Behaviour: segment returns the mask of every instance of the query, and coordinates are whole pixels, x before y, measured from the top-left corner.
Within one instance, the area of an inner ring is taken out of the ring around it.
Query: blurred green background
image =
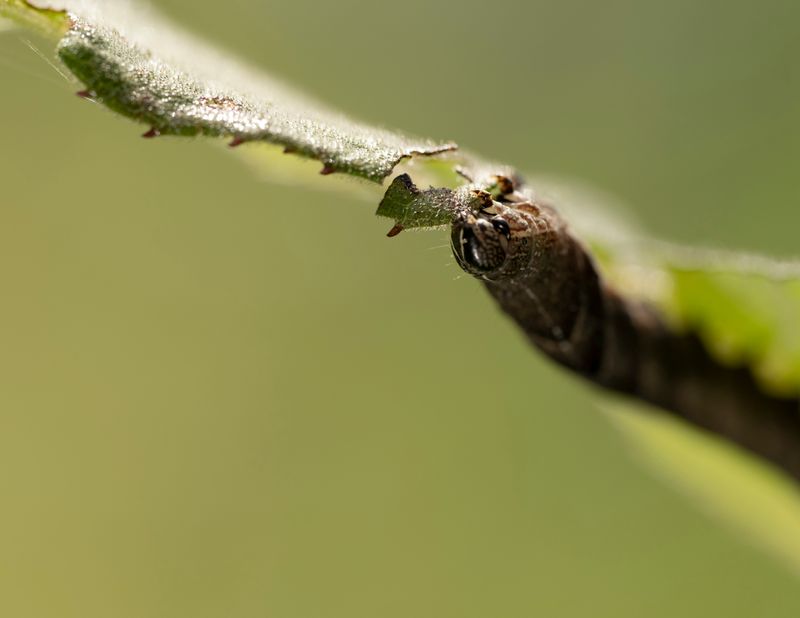
[[[600,395],[542,360],[495,309],[476,281],[457,276],[443,231],[384,238],[390,224],[371,215],[375,207],[332,192],[292,189],[262,182],[235,157],[191,139],[140,140],[141,128],[87,103],[24,44],[27,32],[0,34],[0,286],[0,615],[19,617],[181,617],[381,618],[800,616],[800,584],[787,567],[720,523],[644,468],[594,404]],[[665,238],[788,255],[797,251],[800,139],[799,3],[728,1],[493,2],[414,0],[401,3],[171,0],[157,4],[188,27],[358,118],[448,140],[527,170],[573,176],[622,197],[652,232]]]

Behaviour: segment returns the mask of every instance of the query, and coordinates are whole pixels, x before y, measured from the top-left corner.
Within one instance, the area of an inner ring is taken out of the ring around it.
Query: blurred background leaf
[[[4,94],[0,104],[5,148],[0,149],[0,277],[5,301],[0,309],[1,489],[5,504],[0,531],[0,607],[14,616],[362,616],[708,616],[796,616],[800,608],[797,581],[789,567],[649,473],[592,402],[598,395],[537,356],[472,280],[457,277],[444,234],[408,234],[389,242],[373,207],[340,195],[260,183],[232,158],[185,140],[142,141],[137,128],[74,98],[62,81],[13,31],[0,37]],[[402,5],[226,2],[168,1],[159,3],[171,16],[360,119],[457,142],[520,167],[578,177],[620,196],[651,231],[676,240],[789,254],[796,251],[799,75],[796,4],[728,2],[496,2],[489,17],[483,4],[408,1]],[[397,93],[398,72],[421,93]]]
[[[641,405],[631,406],[621,400],[611,400],[601,405],[612,421],[621,429],[643,461],[667,480],[683,490],[698,506],[727,524],[747,541],[764,548],[784,561],[788,567],[800,576],[800,501],[795,482],[754,457],[743,457],[738,449],[719,438],[708,436],[655,411],[648,411]]]

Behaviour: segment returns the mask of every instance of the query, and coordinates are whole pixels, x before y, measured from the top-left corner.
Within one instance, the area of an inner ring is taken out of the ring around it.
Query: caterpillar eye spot
[[[491,220],[492,225],[495,229],[507,239],[511,238],[510,237],[510,228],[508,224],[504,219],[496,218]]]
[[[459,264],[463,269],[472,274],[482,276],[499,268],[504,264],[508,254],[508,240],[503,233],[498,232],[491,220],[468,215],[455,220],[451,233],[451,245],[455,256]]]

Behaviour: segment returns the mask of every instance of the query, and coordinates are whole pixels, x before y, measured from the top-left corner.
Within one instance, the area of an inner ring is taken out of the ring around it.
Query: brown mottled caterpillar
[[[505,313],[514,319],[532,342],[554,360],[598,384],[642,398],[735,441],[749,449],[775,462],[800,479],[800,409],[797,399],[778,398],[762,392],[747,369],[723,366],[714,360],[694,334],[677,332],[668,326],[660,313],[645,303],[623,298],[604,282],[587,250],[570,232],[562,217],[551,207],[536,203],[515,192],[509,181],[496,195],[478,201],[479,207],[462,209],[454,215],[451,228],[451,246],[460,268],[480,279]]]

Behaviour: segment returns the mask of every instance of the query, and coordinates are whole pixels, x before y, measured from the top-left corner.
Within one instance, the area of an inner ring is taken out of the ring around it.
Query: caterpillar
[[[800,479],[800,408],[798,400],[771,396],[760,389],[749,370],[743,367],[727,367],[717,362],[693,333],[675,331],[655,307],[619,294],[602,277],[588,250],[573,236],[563,218],[549,205],[535,203],[506,178],[496,195],[485,195],[478,208],[461,209],[453,215],[451,227],[451,248],[460,268],[481,281],[503,311],[517,323],[534,345],[558,363],[601,386],[638,397],[678,415],[692,423],[725,436],[780,465],[791,474]]]

